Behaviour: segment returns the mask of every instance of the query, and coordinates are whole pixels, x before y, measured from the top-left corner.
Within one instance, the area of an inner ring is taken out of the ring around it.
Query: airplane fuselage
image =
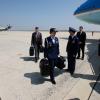
[[[74,15],[79,19],[85,21],[89,23],[98,24],[100,24],[100,0],[89,0],[83,4],[75,11]]]

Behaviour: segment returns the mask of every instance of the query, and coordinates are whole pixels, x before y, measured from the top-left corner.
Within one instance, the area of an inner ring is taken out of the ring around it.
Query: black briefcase
[[[60,56],[61,57],[58,57],[56,65],[57,68],[62,69],[66,66],[65,63],[66,59],[64,57]]]
[[[49,76],[50,74],[50,68],[48,59],[43,58],[43,60],[42,58],[39,64],[40,70],[40,74],[43,76]]]
[[[30,56],[34,56],[34,47],[32,45],[29,49],[29,54]]]

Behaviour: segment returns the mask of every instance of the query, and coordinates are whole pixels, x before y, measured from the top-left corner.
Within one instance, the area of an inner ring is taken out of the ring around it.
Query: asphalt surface
[[[0,94],[1,100],[66,100],[71,99],[75,100],[75,98],[79,99],[80,100],[87,100],[90,94],[98,76],[100,72],[100,63],[99,59],[100,59],[97,54],[98,50],[98,40],[100,35],[97,32],[92,38],[91,33],[87,33],[87,41],[85,51],[85,59],[83,60],[77,60],[75,74],[72,78],[69,73],[65,72],[65,70],[67,67],[67,58],[66,61],[66,68],[62,70],[55,68],[55,79],[57,84],[56,85],[52,85],[50,81],[49,77],[43,77],[40,75],[39,62],[37,63],[34,62],[34,57],[30,57],[29,55],[29,51],[31,35],[32,32],[18,32],[14,31],[12,32],[0,32]],[[60,52],[62,56],[67,57],[66,51],[67,39],[69,34],[65,32],[59,32],[57,35],[59,39],[60,43]],[[100,96],[97,95],[100,94],[100,93],[95,87],[91,96],[90,100],[100,100],[98,99],[93,99],[96,98],[100,98]],[[43,34],[43,39],[47,36],[49,36],[48,32],[42,32]],[[78,90],[77,86],[79,87],[83,87],[84,91],[80,91],[80,89]],[[44,54],[40,54],[40,58],[42,59]],[[74,95],[74,91],[78,91],[76,95]],[[100,86],[99,81],[96,87]],[[86,95],[85,95],[84,90],[85,92],[86,90],[88,95]],[[82,93],[83,95],[84,93],[85,97],[81,96]],[[87,85],[82,85],[84,83]],[[87,92],[88,87],[89,89]]]

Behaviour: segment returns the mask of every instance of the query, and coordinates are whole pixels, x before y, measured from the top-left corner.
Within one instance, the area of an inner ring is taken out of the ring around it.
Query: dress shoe
[[[82,60],[84,60],[83,56],[81,59]]]
[[[56,84],[55,80],[51,80],[52,84]]]
[[[80,57],[76,57],[76,59],[80,59]]]
[[[72,72],[69,74],[72,76],[75,74]]]
[[[36,64],[38,60],[36,59],[38,58],[35,58],[35,62]]]
[[[65,69],[66,72],[70,72],[70,70],[69,69]]]

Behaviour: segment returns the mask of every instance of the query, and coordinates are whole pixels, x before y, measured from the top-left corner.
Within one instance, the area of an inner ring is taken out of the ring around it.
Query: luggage
[[[34,56],[34,47],[32,45],[29,49],[29,54],[30,56]]]
[[[63,57],[61,55],[59,58],[58,56],[56,67],[60,69],[62,69],[66,66],[64,62],[67,60]]]
[[[42,59],[41,60],[39,65],[40,69],[40,74],[43,76],[49,76],[50,74],[50,68],[48,59],[44,59],[46,58]]]
[[[43,53],[44,51],[44,47],[42,45],[40,48],[40,52]]]

